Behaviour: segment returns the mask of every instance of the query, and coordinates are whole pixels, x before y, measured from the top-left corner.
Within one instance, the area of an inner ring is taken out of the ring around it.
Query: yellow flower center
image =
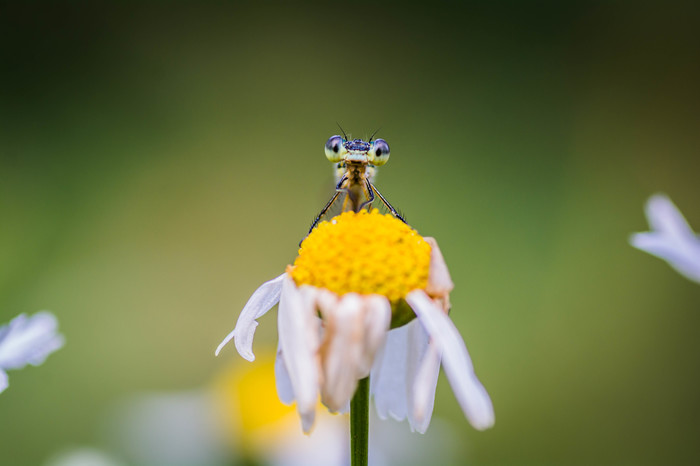
[[[327,289],[340,295],[350,292],[385,295],[393,304],[405,297],[412,290],[426,287],[430,262],[431,247],[415,230],[389,214],[383,215],[376,208],[371,212],[345,212],[331,220],[320,223],[303,242],[290,274],[298,286],[305,284]]]

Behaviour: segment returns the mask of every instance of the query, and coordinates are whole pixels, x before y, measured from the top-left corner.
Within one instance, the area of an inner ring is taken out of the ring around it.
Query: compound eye
[[[347,151],[344,146],[345,140],[341,136],[335,135],[328,139],[325,145],[325,153],[328,160],[334,163],[340,162]]]
[[[381,139],[377,139],[371,143],[371,147],[369,151],[370,159],[371,163],[376,166],[380,166],[384,164],[388,161],[390,154],[390,149],[388,144],[385,140]]]

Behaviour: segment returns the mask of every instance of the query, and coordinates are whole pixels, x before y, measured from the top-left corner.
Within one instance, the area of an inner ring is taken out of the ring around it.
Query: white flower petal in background
[[[457,426],[446,420],[438,418],[433,419],[429,429],[422,435],[417,435],[403,425],[395,422],[378,422],[377,416],[370,412],[370,455],[369,466],[378,466],[405,465],[409,466],[428,465],[455,465],[470,464],[471,452],[471,441],[463,435]]]
[[[64,339],[57,331],[58,323],[56,318],[50,312],[39,312],[30,317],[24,314],[17,316],[7,325],[0,329],[0,368],[7,369],[19,369],[28,364],[35,365],[41,365],[48,355],[63,346]]]
[[[110,443],[111,450],[120,452],[120,457],[125,458],[129,464],[181,466],[204,465],[225,465],[228,457],[225,434],[218,422],[218,407],[211,394],[203,390],[194,390],[186,392],[138,394],[117,403],[108,414],[106,430]]]
[[[6,373],[4,371],[0,369],[0,393],[6,389],[8,385],[8,377]]]
[[[700,283],[700,240],[690,227],[681,213],[666,195],[656,194],[649,199],[646,205],[646,215],[652,231],[634,234],[629,238],[632,246],[656,256],[664,260],[673,268],[688,279]]]
[[[301,434],[298,429],[298,422],[294,419],[286,425],[285,429],[268,438],[268,447],[261,458],[267,464],[274,466],[347,466],[349,455],[349,433],[347,427],[348,421],[346,417],[322,412],[318,415],[316,420],[317,426],[311,434]]]
[[[43,466],[124,466],[127,464],[116,460],[104,452],[94,448],[83,447],[63,451],[55,455],[46,462]]]
[[[29,364],[37,366],[43,363],[48,355],[61,348],[64,344],[64,337],[57,332],[58,322],[53,314],[43,311],[30,316],[23,314],[16,317],[8,324],[0,328],[0,393],[7,387],[7,375],[4,371],[10,369],[20,369]]]

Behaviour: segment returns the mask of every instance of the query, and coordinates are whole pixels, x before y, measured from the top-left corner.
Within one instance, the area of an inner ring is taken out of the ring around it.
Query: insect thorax
[[[343,176],[346,175],[354,183],[362,182],[363,179],[373,180],[376,174],[376,168],[373,164],[351,163],[342,161],[334,165],[335,183],[339,183]]]

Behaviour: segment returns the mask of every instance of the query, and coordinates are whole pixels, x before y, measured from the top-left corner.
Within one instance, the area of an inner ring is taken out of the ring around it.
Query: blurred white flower
[[[666,195],[657,194],[648,199],[645,210],[652,231],[633,234],[630,238],[631,245],[639,249],[665,260],[671,267],[690,280],[700,283],[700,238],[694,233],[681,213]]]
[[[494,413],[490,398],[475,374],[469,355],[461,336],[449,317],[449,294],[453,286],[445,261],[434,239],[422,237],[400,220],[374,212],[346,212],[329,222],[321,223],[304,241],[294,266],[278,277],[265,283],[255,291],[241,312],[235,328],[217,348],[216,355],[232,338],[240,355],[251,362],[255,359],[252,350],[253,338],[258,319],[279,302],[278,321],[279,344],[275,369],[278,395],[283,402],[289,404],[295,399],[304,432],[310,432],[314,422],[318,397],[331,412],[346,412],[359,380],[370,375],[371,391],[380,418],[408,419],[412,429],[424,434],[432,416],[436,387],[441,363],[465,416],[476,429],[483,430],[494,425]]]
[[[66,450],[65,450],[53,456],[46,462],[44,466],[125,466],[125,464],[113,458],[107,454],[97,449],[90,447],[80,447]]]
[[[116,451],[131,464],[181,466],[206,465],[223,465],[227,463],[227,451],[221,427],[217,422],[217,408],[210,393],[205,390],[186,392],[136,394],[116,404],[108,414],[107,432],[112,450]]]
[[[58,322],[53,314],[44,311],[35,314],[30,317],[24,314],[17,316],[8,324],[0,327],[0,394],[8,385],[8,379],[5,370],[20,369],[29,364],[36,366],[42,364],[48,355],[62,347],[64,343],[64,337],[57,332]]]
[[[148,466],[224,466],[232,464],[263,464],[273,466],[307,466],[311,465],[344,466],[348,455],[346,419],[326,413],[317,420],[321,428],[311,435],[303,435],[298,428],[298,421],[292,408],[281,403],[276,394],[274,384],[274,354],[261,356],[260,364],[254,366],[237,364],[227,366],[209,385],[199,389],[183,392],[136,394],[120,402],[108,413],[105,431],[108,435],[110,451],[114,451],[129,464]]]

